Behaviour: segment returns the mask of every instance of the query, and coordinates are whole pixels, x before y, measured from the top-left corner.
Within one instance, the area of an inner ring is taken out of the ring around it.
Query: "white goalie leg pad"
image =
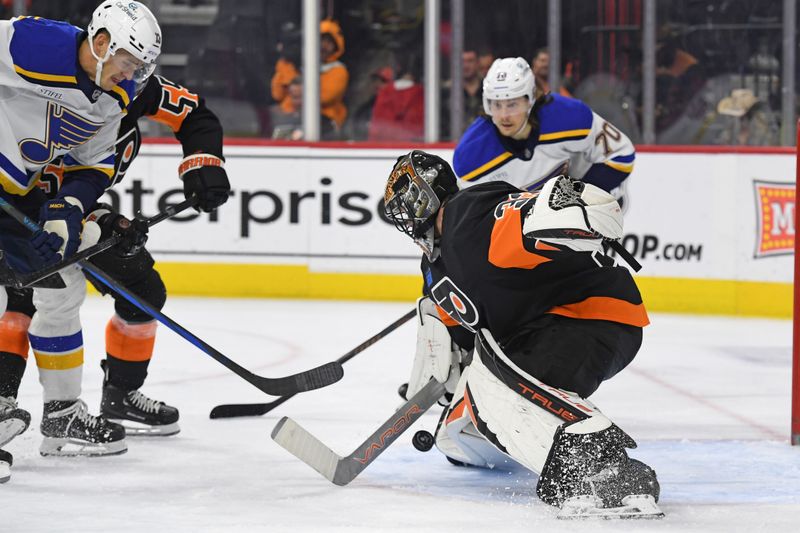
[[[573,424],[582,419],[587,431],[608,427],[612,424],[592,403],[574,393],[546,385],[519,368],[505,355],[488,330],[482,329],[476,340],[476,353],[470,366],[465,393],[471,397],[477,419],[476,428],[490,441],[516,461],[537,473],[541,472],[547,460],[557,428],[567,423]],[[493,367],[493,371],[488,368],[487,363]]]
[[[498,465],[513,463],[512,459],[501,451],[484,437],[475,427],[471,414],[471,409],[465,402],[464,392],[470,369],[466,368],[455,390],[453,399],[437,431],[435,444],[439,450],[450,458],[470,466],[493,468]]]
[[[7,303],[8,299],[6,290],[4,286],[0,286],[0,318],[4,314],[7,307]]]
[[[454,345],[446,326],[440,319],[433,303],[429,298],[424,297],[417,300],[417,309],[418,325],[416,351],[410,379],[408,385],[407,397],[411,397],[426,385],[432,378],[444,384],[447,391],[452,392],[459,380],[461,353],[460,349]]]

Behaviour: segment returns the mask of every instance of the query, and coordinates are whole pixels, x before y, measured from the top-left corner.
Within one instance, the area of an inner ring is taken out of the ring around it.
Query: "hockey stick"
[[[274,441],[336,485],[343,486],[351,482],[391,444],[432,406],[445,392],[445,386],[438,381],[432,380],[414,395],[367,439],[362,443],[348,456],[341,457],[289,417],[283,417],[274,428],[271,435]]]
[[[105,240],[72,255],[66,259],[35,272],[19,277],[19,288],[27,287],[65,268],[106,250],[121,242],[123,237],[120,234],[116,233]],[[164,211],[150,218],[142,220],[148,228],[174,216],[197,203],[197,197],[192,197],[178,204],[167,206]]]
[[[263,403],[237,404],[225,404],[219,405],[213,408],[209,415],[210,419],[250,416],[259,416],[264,415],[285,402],[294,396],[294,394],[289,394],[281,397],[271,402]],[[343,364],[365,350],[409,320],[416,315],[416,308],[414,308],[373,336],[363,342],[336,360],[336,363]]]
[[[236,363],[173,320],[138,297],[134,295],[101,269],[85,260],[81,260],[77,263],[83,270],[114,291],[138,308],[156,319],[230,370],[267,394],[278,396],[311,390],[329,385],[341,379],[343,370],[340,364],[333,362],[296,374],[279,378],[267,378],[254,374]],[[40,230],[39,226],[15,207],[0,196],[0,208],[33,232]]]

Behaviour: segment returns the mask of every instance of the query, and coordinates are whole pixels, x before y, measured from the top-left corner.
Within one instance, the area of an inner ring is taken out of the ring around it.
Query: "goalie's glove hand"
[[[543,187],[532,210],[526,218],[523,227],[523,233],[527,236],[538,238],[579,239],[607,239],[614,240],[622,238],[622,211],[617,201],[612,195],[596,186],[572,179],[566,176],[559,176],[547,181]]]
[[[186,200],[194,196],[199,200],[194,209],[199,211],[210,212],[217,208],[228,200],[231,187],[226,173],[224,169],[224,163],[221,158],[208,154],[194,154],[185,158],[179,166],[179,173],[184,185],[184,193]]]
[[[418,330],[416,352],[411,375],[408,383],[407,398],[411,397],[421,389],[432,379],[444,383],[447,393],[438,401],[445,406],[449,401],[461,376],[461,363],[464,353],[452,340],[446,326],[442,322],[432,301],[426,297],[418,299],[417,306]]]
[[[40,212],[40,222],[42,230],[35,232],[30,241],[36,253],[45,265],[54,263],[73,254],[78,250],[83,223],[83,214],[78,201],[68,197],[51,200],[42,205]]]

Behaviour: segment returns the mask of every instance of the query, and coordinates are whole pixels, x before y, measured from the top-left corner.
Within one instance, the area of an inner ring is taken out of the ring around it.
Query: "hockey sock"
[[[18,354],[1,351],[0,354],[0,396],[16,398],[24,371],[26,366],[26,359]]]
[[[79,330],[75,333],[62,336],[37,336],[29,333],[30,343],[34,353],[39,371],[39,378],[44,390],[44,402],[59,400],[64,401],[77,399],[81,392],[81,381],[84,356],[82,330]]]
[[[152,320],[144,323],[133,323],[123,320],[119,315],[115,314],[108,323],[106,330],[107,371],[107,381],[117,387],[129,390],[135,390],[142,386],[147,375],[147,370],[153,351],[157,322]]]

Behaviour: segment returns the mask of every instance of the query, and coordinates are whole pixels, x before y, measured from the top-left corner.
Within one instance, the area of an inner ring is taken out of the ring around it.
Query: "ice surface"
[[[209,421],[207,412],[219,403],[262,402],[271,399],[162,326],[144,392],[181,408],[181,433],[175,437],[128,439],[129,453],[114,457],[88,459],[44,458],[38,455],[41,394],[32,357],[22,387],[19,404],[33,412],[33,427],[6,447],[16,456],[12,479],[0,488],[0,532],[317,531],[489,532],[494,531],[748,531],[780,532],[800,531],[800,447],[788,446],[791,372],[791,323],[787,321],[652,315],[641,353],[630,367],[600,388],[592,400],[640,443],[632,453],[657,469],[662,489],[661,506],[668,516],[658,522],[560,522],[551,508],[535,499],[536,476],[524,470],[496,471],[453,467],[435,450],[420,454],[409,443],[414,430],[435,428],[436,414],[429,414],[347,487],[336,487],[272,442],[268,435],[281,415],[291,416],[340,454],[348,454],[401,404],[395,389],[409,374],[415,331],[408,323],[345,365],[345,377],[339,384],[293,398],[265,417]],[[243,366],[265,376],[287,375],[337,358],[412,308],[413,304],[172,298],[164,310],[177,321]],[[95,414],[99,406],[104,327],[113,305],[109,299],[89,298],[83,312],[86,357],[84,396]]]

